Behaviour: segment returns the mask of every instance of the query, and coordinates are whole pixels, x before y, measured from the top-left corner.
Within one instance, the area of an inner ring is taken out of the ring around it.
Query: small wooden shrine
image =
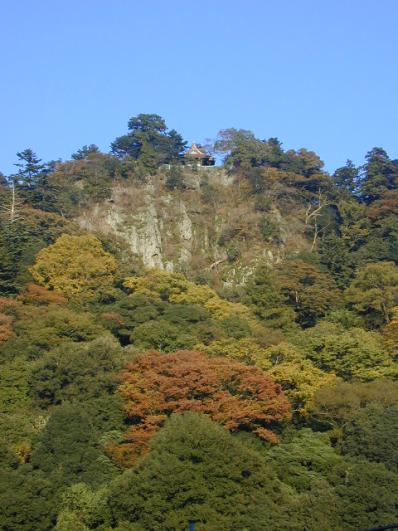
[[[212,166],[215,164],[215,160],[213,156],[209,155],[203,147],[199,144],[193,143],[186,153],[184,155],[184,160],[186,165],[207,166]]]

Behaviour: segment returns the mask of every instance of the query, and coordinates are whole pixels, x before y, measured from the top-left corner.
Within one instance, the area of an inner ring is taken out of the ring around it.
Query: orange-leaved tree
[[[26,304],[41,305],[48,305],[52,304],[61,305],[67,304],[67,299],[60,293],[56,291],[52,291],[39,285],[30,282],[25,286],[24,290],[19,293],[18,300],[19,300]]]
[[[250,367],[238,362],[223,358],[210,358],[200,352],[180,351],[175,353],[167,354],[152,352],[142,355],[126,367],[120,392],[124,400],[124,409],[132,424],[122,444],[111,443],[107,448],[107,452],[120,466],[127,467],[132,465],[138,457],[147,450],[149,441],[164,422],[167,417],[173,413],[180,414],[187,411],[193,411],[209,415],[212,419],[232,431],[251,431],[261,439],[274,443],[278,442],[278,436],[271,430],[279,423],[290,418],[290,405],[280,386],[257,367]]]
[[[0,297],[0,343],[4,342],[11,338],[14,334],[13,330],[13,326],[14,317],[11,311],[11,315],[7,313],[7,309],[14,308],[18,305],[13,299],[9,299],[5,297]]]
[[[0,312],[0,343],[6,341],[11,338],[14,334],[13,332],[12,325],[14,319],[13,316],[8,315]]]

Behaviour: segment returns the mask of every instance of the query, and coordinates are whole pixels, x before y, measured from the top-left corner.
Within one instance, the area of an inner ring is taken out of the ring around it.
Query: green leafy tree
[[[104,336],[89,342],[78,345],[68,343],[61,345],[55,350],[48,353],[37,362],[30,377],[30,393],[42,407],[54,405],[70,401],[105,397],[114,393],[119,383],[119,372],[122,368],[123,360],[121,349],[113,338]]]
[[[398,268],[394,263],[388,262],[380,262],[378,263],[370,263],[360,269],[355,279],[345,293],[345,295],[348,305],[364,318],[366,323],[369,328],[378,328],[389,323],[392,316],[392,311],[394,307],[398,305]]]
[[[17,174],[12,177],[14,184],[20,192],[21,198],[31,205],[45,211],[54,211],[56,200],[56,190],[52,185],[49,179],[49,175],[54,171],[55,163],[51,163],[43,164],[42,162],[31,149],[26,149],[16,154],[20,162],[15,164],[19,170]]]
[[[116,139],[111,145],[112,152],[117,156],[122,158],[128,156],[140,163],[144,170],[149,171],[153,170],[161,164],[177,160],[182,154],[186,144],[178,133],[174,130],[168,130],[165,122],[163,118],[156,114],[141,114],[130,119],[128,123],[128,133]]]
[[[267,325],[273,328],[283,328],[291,326],[295,319],[295,315],[294,310],[287,305],[287,298],[282,291],[282,285],[280,279],[275,271],[265,266],[261,266],[256,270],[254,275],[248,282],[246,286],[247,302],[253,307],[255,314],[265,321]]]
[[[3,232],[5,227],[4,226],[0,228],[0,293],[6,294],[15,292],[15,286],[14,282],[17,274],[17,264],[14,259],[13,252],[12,248],[10,247],[8,235]]]
[[[398,386],[397,382],[386,379],[379,379],[373,381],[364,383],[360,382],[349,382],[337,381],[330,385],[325,386],[316,391],[315,395],[310,408],[310,414],[315,423],[316,427],[333,430],[340,439],[344,429],[351,424],[360,413],[361,409],[373,405],[384,409],[398,405]]]
[[[321,323],[303,334],[301,338],[297,338],[301,346],[306,350],[308,358],[321,369],[328,372],[332,371],[338,376],[346,380],[354,379],[367,380],[383,377],[396,377],[398,366],[386,352],[380,335],[376,333],[357,328],[346,330],[339,326],[326,323]]]
[[[55,470],[57,477],[56,481],[65,486],[78,481],[82,481],[94,486],[98,486],[107,481],[116,475],[117,470],[108,458],[103,454],[100,441],[100,432],[92,419],[94,413],[90,404],[82,402],[81,404],[65,404],[54,410],[40,436],[39,441],[31,457],[31,464],[48,475]]]
[[[184,529],[190,520],[194,520],[205,529],[244,529],[269,528],[278,529],[282,513],[283,495],[280,485],[271,468],[267,466],[259,454],[243,445],[224,430],[205,417],[189,412],[182,415],[172,416],[153,441],[150,453],[139,462],[136,467],[126,472],[112,484],[108,504],[114,520],[119,523],[124,521],[138,523],[148,530],[163,529]]]
[[[348,459],[335,453],[326,434],[314,433],[304,428],[290,441],[272,449],[269,454],[280,478],[298,492],[296,511],[305,518],[299,529],[327,529],[331,531],[364,529],[394,522],[397,514],[397,507],[395,491],[398,480],[398,475],[388,471],[382,464]]]
[[[96,528],[102,524],[107,516],[104,511],[104,505],[105,497],[107,492],[106,488],[101,488],[94,492],[86,483],[76,483],[64,491],[61,500],[61,511],[58,515],[55,531],[86,531],[89,529]]]
[[[337,285],[341,289],[346,289],[355,276],[355,271],[358,264],[358,256],[350,249],[350,245],[346,238],[342,238],[340,234],[330,233],[321,238],[319,245],[319,249],[320,260],[323,266],[327,268]]]
[[[312,481],[317,478],[319,479],[326,478],[333,472],[334,467],[342,461],[341,456],[336,453],[330,442],[328,435],[324,433],[314,432],[308,428],[304,428],[294,433],[292,437],[283,443],[270,449],[268,453],[267,458],[273,462],[273,466],[276,470],[279,477],[295,488],[299,491],[310,489]]]
[[[319,318],[324,317],[330,310],[339,306],[340,302],[340,294],[335,283],[328,273],[319,270],[315,265],[300,259],[286,261],[280,268],[280,282],[281,290],[285,297],[287,302],[294,310],[297,316],[297,322],[304,327],[313,326]]]
[[[70,156],[74,160],[82,160],[87,159],[88,155],[95,154],[100,152],[99,148],[95,144],[91,144],[89,145],[85,145]]]
[[[29,148],[21,152],[18,152],[17,155],[19,162],[15,164],[19,170],[17,176],[17,181],[20,186],[24,188],[33,188],[37,183],[37,179],[41,172],[45,169],[45,165],[40,162],[42,162],[32,150]]]
[[[23,356],[28,360],[39,358],[47,351],[51,350],[65,343],[79,343],[92,340],[105,331],[92,315],[88,313],[77,313],[67,308],[51,307],[47,309],[42,309],[31,306],[23,309],[21,319],[15,323],[15,337],[11,338],[0,346],[0,355],[3,360],[13,359],[17,355]],[[25,310],[29,311],[27,315],[22,315]]]
[[[343,462],[342,457],[335,452],[331,445],[328,434],[316,433],[307,428],[303,428],[297,432],[287,441],[273,448],[267,453],[266,457],[277,474],[278,478],[294,490],[294,508],[291,512],[292,516],[297,522],[297,529],[306,529],[315,531],[322,530],[335,531],[344,529],[341,519],[341,515],[344,510],[344,503],[337,494],[331,480],[335,473],[335,468]]]
[[[105,309],[108,310],[102,314],[102,321],[106,327],[117,337],[122,344],[126,344],[131,343],[132,338],[132,334],[135,328],[141,324],[156,320],[164,311],[166,303],[153,299],[142,294],[132,294],[122,298]]]
[[[339,474],[335,481],[335,491],[343,502],[343,509],[341,515],[343,529],[353,530],[366,529],[396,522],[398,512],[396,494],[398,487],[398,475],[388,470],[382,464],[365,461],[361,462],[345,463],[340,467]]]
[[[385,150],[379,147],[376,147],[367,153],[366,160],[361,177],[360,188],[360,194],[363,201],[370,203],[380,198],[385,191],[395,189],[398,182],[398,166],[391,161]]]
[[[26,361],[26,357],[18,356],[7,363],[1,365],[0,380],[0,410],[2,414],[27,410],[30,404],[29,395],[29,377],[31,370],[31,366]]]
[[[27,465],[16,469],[8,468],[3,469],[0,473],[0,528],[6,530],[30,531],[34,530],[49,531],[53,528],[55,523],[58,503],[57,496],[57,486],[49,475],[34,469],[31,466]]]
[[[265,149],[265,145],[261,140],[257,139],[253,133],[247,130],[230,128],[223,130],[218,133],[218,137],[215,143],[215,151],[222,154],[226,155],[224,162],[226,166],[231,166],[235,171],[239,169],[247,170],[254,166],[258,166],[262,165],[262,160],[264,156]]]
[[[135,346],[141,349],[156,349],[161,351],[170,352],[177,350],[180,348],[192,348],[195,343],[195,338],[188,334],[178,326],[164,319],[160,319],[155,321],[151,321],[139,325],[135,329],[131,337]]]
[[[336,185],[340,190],[349,194],[353,194],[357,187],[358,183],[359,173],[359,169],[354,165],[352,161],[348,159],[343,167],[338,168],[333,175],[334,179]]]
[[[40,250],[53,242],[62,233],[72,229],[70,222],[58,215],[31,208],[25,205],[20,205],[12,223],[0,214],[0,288],[5,293],[15,293],[28,282],[33,280],[28,270],[33,263],[37,254]]]
[[[284,162],[281,166],[283,169],[305,177],[310,180],[306,182],[302,180],[298,180],[296,184],[300,185],[300,183],[306,187],[310,186],[315,193],[317,190],[316,186],[317,180],[320,176],[324,163],[316,153],[303,148],[296,150],[290,150],[286,152]],[[317,176],[314,180],[313,178]]]
[[[388,468],[396,472],[398,471],[398,450],[396,442],[398,435],[398,404],[383,409],[381,404],[372,403],[360,410],[345,428],[341,445],[343,453],[364,458],[368,460],[382,463]]]

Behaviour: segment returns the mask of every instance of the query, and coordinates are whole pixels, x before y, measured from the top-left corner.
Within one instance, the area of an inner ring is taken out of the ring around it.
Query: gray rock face
[[[157,200],[154,188],[149,185],[137,196],[131,188],[118,188],[114,190],[111,201],[102,204],[98,204],[81,216],[78,221],[81,227],[89,231],[99,231],[110,236],[114,235],[128,243],[132,253],[140,257],[145,267],[175,270],[175,265],[187,263],[191,258],[191,254],[194,234],[193,223],[187,211],[187,207],[181,199],[170,194],[163,197],[161,203]],[[174,253],[170,248],[174,246]]]
[[[162,242],[162,221],[159,217],[153,198],[152,190],[149,186],[142,196],[141,206],[137,209],[137,198],[133,196],[132,190],[120,188],[114,190],[111,202],[98,205],[83,215],[79,220],[80,225],[88,231],[99,231],[110,236],[114,235],[128,243],[132,253],[141,257],[143,264],[149,268],[164,268]]]
[[[115,187],[110,200],[94,205],[83,213],[78,220],[81,227],[91,232],[101,233],[112,239],[119,240],[144,267],[163,269],[169,271],[185,271],[199,275],[216,273],[226,285],[236,285],[246,280],[259,262],[273,264],[282,260],[287,247],[290,251],[303,248],[306,244],[298,232],[299,218],[287,221],[274,205],[270,214],[280,229],[279,243],[264,240],[259,229],[262,215],[254,207],[254,202],[239,192],[225,173],[217,171],[212,174],[213,196],[203,196],[200,187],[200,179],[196,174],[191,177],[192,185],[183,192],[170,192],[166,190],[163,181],[155,178],[147,185],[133,184]],[[289,228],[294,225],[294,232]]]

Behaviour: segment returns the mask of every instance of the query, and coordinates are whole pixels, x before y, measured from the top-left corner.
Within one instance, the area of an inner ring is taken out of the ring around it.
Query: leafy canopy
[[[128,133],[117,138],[111,145],[112,152],[117,156],[122,158],[126,157],[130,157],[138,162],[141,168],[146,172],[156,169],[160,164],[174,161],[180,157],[186,145],[186,143],[178,133],[173,129],[169,131],[163,118],[156,114],[140,114],[128,120]]]
[[[272,469],[266,465],[260,454],[248,448],[206,417],[192,412],[187,412],[182,415],[172,415],[152,441],[151,450],[133,469],[127,471],[113,483],[107,504],[116,522],[126,521],[138,523],[146,530],[165,529],[184,529],[192,519],[205,529],[216,529],[273,528],[281,516],[281,505],[284,495]]]
[[[30,270],[35,281],[44,287],[58,291],[69,297],[82,295],[87,296],[94,296],[95,292],[108,288],[113,284],[115,271],[117,267],[116,260],[107,252],[103,248],[99,240],[91,235],[75,236],[64,234],[52,245],[38,253],[35,264]]]
[[[125,411],[133,425],[126,435],[124,444],[109,448],[115,459],[125,466],[134,462],[138,454],[146,451],[150,439],[171,413],[182,413],[186,411],[194,411],[211,415],[212,419],[224,425],[226,429],[234,431],[242,430],[251,431],[261,439],[272,442],[278,442],[278,435],[273,431],[273,427],[290,418],[290,405],[281,388],[260,369],[222,358],[209,358],[198,352],[181,351],[173,354],[163,354],[155,352],[143,355],[127,366],[120,389]]]

